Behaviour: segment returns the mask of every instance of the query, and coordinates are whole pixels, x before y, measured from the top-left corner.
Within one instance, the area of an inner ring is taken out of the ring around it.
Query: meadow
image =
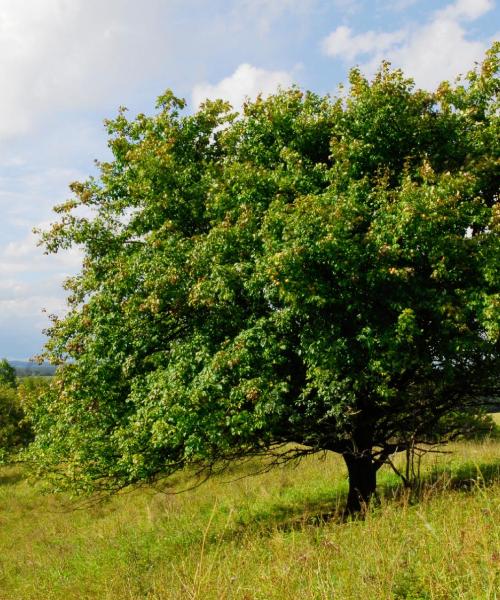
[[[447,448],[450,453],[426,455],[423,467],[423,484],[418,494],[411,498],[388,467],[379,474],[380,499],[362,520],[343,519],[341,509],[348,486],[342,461],[338,456],[314,457],[258,475],[244,476],[259,468],[257,463],[236,466],[232,472],[219,475],[193,490],[177,494],[167,493],[181,488],[184,482],[179,477],[174,488],[165,491],[146,488],[120,494],[106,502],[73,500],[67,496],[42,493],[40,485],[25,478],[21,467],[5,467],[0,470],[0,600],[112,599],[265,600],[297,599],[382,600],[492,600],[500,597],[500,441],[489,439],[478,442],[457,443]]]

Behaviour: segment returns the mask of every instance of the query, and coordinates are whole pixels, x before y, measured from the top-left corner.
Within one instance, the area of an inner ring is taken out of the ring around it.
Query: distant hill
[[[33,375],[40,376],[51,376],[55,373],[56,367],[47,363],[38,364],[30,361],[9,360],[8,361],[15,370],[18,377],[33,376]]]

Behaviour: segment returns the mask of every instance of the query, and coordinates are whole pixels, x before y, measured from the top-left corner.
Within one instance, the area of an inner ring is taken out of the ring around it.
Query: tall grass
[[[240,466],[192,491],[174,495],[146,488],[117,496],[105,504],[80,505],[65,497],[41,494],[38,486],[29,483],[18,468],[0,470],[0,600],[73,599],[175,599],[218,600],[339,599],[476,600],[500,598],[500,442],[494,441],[453,445],[451,454],[426,456],[424,467],[425,482],[418,499],[409,497],[388,468],[379,475],[381,498],[363,521],[343,520],[340,513],[347,488],[344,466],[337,456],[307,459],[295,467],[289,466],[253,477],[239,477],[258,465]]]

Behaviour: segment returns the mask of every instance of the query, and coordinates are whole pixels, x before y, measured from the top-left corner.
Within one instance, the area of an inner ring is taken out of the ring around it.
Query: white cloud
[[[408,9],[415,4],[416,4],[417,0],[394,0],[388,1],[386,0],[382,6],[383,10],[390,11],[395,11],[399,12],[404,11]]]
[[[25,238],[5,244],[0,248],[0,335],[9,352],[23,356],[40,348],[42,330],[49,325],[48,314],[62,314],[66,311],[65,293],[62,289],[61,285],[65,278],[74,274],[81,267],[82,254],[77,248],[50,256],[44,255],[43,249],[37,246],[37,237],[33,234],[29,234]]]
[[[22,167],[26,165],[26,162],[24,158],[20,156],[9,156],[2,159],[0,156],[0,169],[8,169],[12,167]]]
[[[236,5],[233,13],[234,17],[238,20],[244,17],[247,28],[249,22],[253,22],[257,24],[258,31],[263,34],[267,34],[273,25],[278,19],[282,18],[284,14],[289,13],[303,17],[311,12],[318,0],[240,0]],[[354,0],[339,0],[350,3]]]
[[[475,20],[494,8],[494,0],[457,0],[456,2],[447,6],[436,13],[438,19],[469,20]]]
[[[13,275],[24,273],[33,273],[37,277],[42,273],[55,275],[61,281],[65,277],[75,272],[81,264],[82,256],[81,252],[75,248],[49,256],[45,255],[43,248],[38,246],[38,239],[35,234],[30,233],[23,239],[9,242],[0,247],[0,276]],[[16,277],[16,282],[21,286],[25,283]],[[41,223],[41,228],[47,227],[47,223]]]
[[[50,294],[56,289],[53,284],[53,290],[41,290],[36,286],[34,286],[23,289],[23,295],[7,298],[0,296],[0,324],[10,325],[23,322],[29,321],[34,330],[38,333],[49,324],[48,314],[62,314],[65,309],[65,302],[61,299],[60,295]]]
[[[361,6],[359,0],[333,0],[333,3],[337,9],[341,12],[348,14],[352,14],[360,10]]]
[[[434,87],[444,80],[452,80],[458,75],[468,70],[474,66],[474,62],[482,60],[487,45],[479,41],[467,40],[465,31],[458,22],[451,19],[437,19],[411,37],[406,44],[394,49],[388,57],[396,65],[401,66],[404,72],[413,77],[418,85],[429,88]]]
[[[4,175],[0,174],[0,209],[2,216],[2,221],[0,225],[0,244],[4,244],[15,235],[17,239],[25,236],[34,226],[36,222],[48,220],[52,217],[52,207],[68,198],[70,194],[68,186],[72,181],[85,179],[84,174],[76,169],[61,167],[48,167],[43,170],[39,167],[20,165],[19,168],[6,169]]]
[[[99,106],[103,99],[114,98],[132,79],[135,84],[144,79],[160,62],[167,43],[165,36],[154,35],[155,22],[161,20],[159,16],[162,10],[162,0],[148,0],[146,9],[137,3],[126,0],[28,0],[2,0],[0,7],[0,79],[3,83],[0,98],[0,140],[27,133],[45,114],[59,110],[91,109]]]
[[[18,281],[11,279],[2,279],[0,282],[0,302],[17,298],[21,297],[25,294],[28,287],[27,285]]]
[[[341,25],[322,41],[322,50],[331,57],[338,57],[350,62],[358,59],[362,60],[361,69],[371,76],[383,59],[390,60],[394,66],[401,67],[406,75],[413,77],[418,86],[432,88],[444,80],[454,79],[457,75],[472,68],[474,63],[482,59],[487,46],[483,41],[469,39],[466,24],[486,14],[495,5],[491,0],[458,0],[442,9],[434,12],[429,22],[413,29],[402,29],[391,32],[383,32],[369,31],[357,34],[347,27]]]
[[[291,74],[285,71],[274,71],[258,68],[246,63],[239,65],[232,75],[223,79],[217,84],[202,83],[197,85],[193,88],[192,97],[193,106],[198,106],[206,99],[216,99],[221,98],[230,102],[235,109],[239,109],[246,97],[253,99],[260,94],[266,96],[276,91],[280,86],[287,87],[293,83],[293,78]]]
[[[322,45],[323,51],[328,55],[334,57],[341,57],[350,61],[361,55],[383,52],[405,39],[405,31],[402,30],[394,32],[377,32],[371,31],[361,34],[353,34],[352,29],[346,26],[340,26],[322,41]]]

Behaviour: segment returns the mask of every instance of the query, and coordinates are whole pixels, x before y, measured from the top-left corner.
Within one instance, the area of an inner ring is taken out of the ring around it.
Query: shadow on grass
[[[24,477],[20,471],[15,471],[11,472],[4,472],[0,473],[0,486],[7,485],[12,485],[17,483],[24,479]]]
[[[296,503],[276,504],[267,507],[261,510],[253,511],[238,522],[239,531],[256,528],[264,532],[267,531],[271,532],[277,530],[285,532],[302,529],[309,526],[319,526],[331,521],[340,523],[345,521],[346,517],[343,505],[345,501],[345,495],[337,492],[333,488],[331,497],[311,498],[302,501],[298,500]]]
[[[457,467],[446,466],[436,467],[426,474],[410,488],[404,487],[401,482],[390,483],[380,486],[380,494],[383,498],[396,501],[405,498],[409,499],[410,503],[415,504],[425,499],[446,491],[472,491],[493,485],[500,482],[500,461],[492,463],[464,463]]]
[[[226,532],[229,537],[241,536],[245,531],[259,529],[263,534],[267,532],[300,530],[306,527],[320,526],[329,522],[340,524],[364,519],[362,515],[354,516],[347,514],[345,510],[346,492],[333,487],[331,491],[315,498],[297,499],[291,501],[278,503],[258,509],[251,510],[247,513],[240,515],[234,528]],[[375,508],[383,503],[402,503],[414,505],[448,491],[459,491],[471,493],[478,489],[485,488],[500,482],[500,461],[493,463],[466,463],[456,467],[435,468],[424,475],[418,483],[410,489],[394,476],[392,480],[379,483],[377,498],[372,502]]]

